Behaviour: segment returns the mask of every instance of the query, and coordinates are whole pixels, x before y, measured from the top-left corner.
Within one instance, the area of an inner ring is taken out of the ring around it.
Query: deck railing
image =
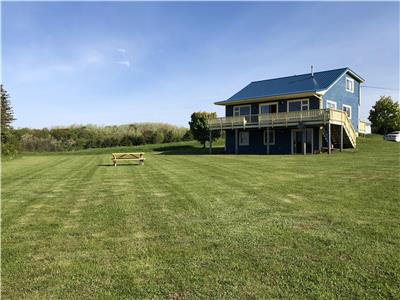
[[[213,119],[209,120],[209,124],[211,129],[227,129],[237,127],[247,126],[256,127],[285,126],[293,124],[291,123],[308,122],[327,122],[329,119],[329,110],[319,109],[314,110],[310,110],[287,112],[283,112],[264,114],[258,114],[239,116],[234,116],[218,118]]]

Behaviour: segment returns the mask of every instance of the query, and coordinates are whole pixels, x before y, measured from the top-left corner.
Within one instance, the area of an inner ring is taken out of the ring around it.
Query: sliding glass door
[[[311,128],[307,129],[293,129],[292,132],[292,154],[312,154],[313,148],[313,130],[314,129]]]

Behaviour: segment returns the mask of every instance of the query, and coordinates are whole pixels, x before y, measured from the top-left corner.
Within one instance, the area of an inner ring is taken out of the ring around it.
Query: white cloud
[[[126,61],[119,61],[118,64],[127,66],[129,69],[130,65],[130,61],[128,60],[124,60]]]
[[[130,60],[127,59],[126,50],[127,49],[121,48],[117,48],[116,51],[121,53],[121,54],[123,60],[117,62],[118,64],[123,65],[124,65],[129,68],[131,64],[130,65]]]
[[[105,59],[103,54],[101,52],[94,50],[95,51],[91,51],[85,55],[83,62],[83,64],[99,64],[103,62],[104,62]]]

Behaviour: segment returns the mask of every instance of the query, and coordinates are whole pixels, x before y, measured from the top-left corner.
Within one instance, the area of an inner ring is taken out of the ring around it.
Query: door
[[[292,131],[292,153],[295,154],[312,154],[313,146],[313,129],[296,129]]]
[[[303,152],[303,132],[301,131],[295,131],[294,139],[293,144],[294,150],[294,154],[302,154]]]

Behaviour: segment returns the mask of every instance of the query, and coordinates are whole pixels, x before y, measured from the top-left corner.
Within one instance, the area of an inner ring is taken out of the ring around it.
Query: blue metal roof
[[[309,73],[300,75],[257,81],[252,82],[237,93],[228,99],[217,103],[223,105],[241,100],[258,98],[262,98],[295,94],[323,91],[327,89],[339,78],[345,73],[349,73],[362,83],[363,79],[348,68],[338,69],[319,72],[315,72],[313,76]]]

